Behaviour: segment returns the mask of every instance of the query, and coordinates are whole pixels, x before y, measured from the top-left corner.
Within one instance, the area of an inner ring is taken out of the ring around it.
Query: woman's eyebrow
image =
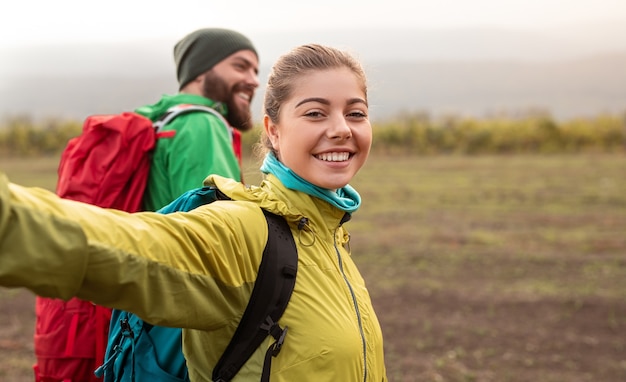
[[[297,107],[308,102],[315,102],[320,103],[325,105],[329,105],[330,103],[331,102],[326,99],[317,97],[310,97],[312,98],[307,98],[297,103],[296,106]],[[367,105],[367,103],[364,99],[360,98],[353,98],[349,100],[348,100],[347,104],[352,105],[352,104],[361,103]]]
[[[361,98],[352,98],[346,103],[350,105],[358,103],[362,103],[366,106],[368,105],[367,101]]]
[[[315,97],[310,97],[312,98],[307,98],[297,103],[296,106],[297,107],[305,103],[312,102],[323,103],[321,104],[329,105],[330,103],[329,101],[323,98]]]

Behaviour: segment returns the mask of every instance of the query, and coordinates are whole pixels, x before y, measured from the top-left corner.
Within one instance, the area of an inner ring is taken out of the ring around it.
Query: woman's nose
[[[327,131],[327,136],[332,139],[336,138],[347,139],[352,136],[352,131],[348,122],[343,115],[337,117],[330,120],[331,125]]]

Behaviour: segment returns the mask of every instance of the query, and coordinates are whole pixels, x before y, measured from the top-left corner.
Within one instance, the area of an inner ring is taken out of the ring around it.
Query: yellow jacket
[[[131,214],[114,210],[107,210],[59,198],[49,191],[10,184],[0,173],[0,286],[25,286],[41,296],[67,299],[74,296],[106,306],[131,312],[156,325],[183,327],[183,348],[192,381],[210,381],[212,370],[235,330],[248,302],[267,237],[267,226],[260,207],[284,216],[289,223],[297,245],[299,257],[297,281],[290,302],[278,324],[290,328],[281,352],[272,362],[271,381],[386,381],[381,330],[363,279],[352,260],[348,245],[349,235],[342,224],[346,219],[345,213],[324,201],[301,192],[288,189],[271,175],[258,187],[248,187],[226,178],[211,175],[204,184],[216,186],[234,201],[219,201],[190,211],[166,215],[150,212]],[[232,381],[259,381],[265,350],[271,343],[269,337]]]

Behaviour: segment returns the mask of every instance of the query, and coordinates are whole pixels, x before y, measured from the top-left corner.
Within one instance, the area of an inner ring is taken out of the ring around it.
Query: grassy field
[[[626,155],[606,155],[548,156],[410,157],[373,156],[353,183],[363,198],[363,205],[349,224],[353,254],[366,279],[385,335],[387,369],[390,381],[511,382],[607,382],[626,381],[626,195]],[[0,381],[32,381],[33,296],[28,291],[0,289]],[[52,159],[14,160],[1,158],[0,169],[18,183],[54,188],[56,160]],[[249,160],[245,177],[250,184],[259,181]]]

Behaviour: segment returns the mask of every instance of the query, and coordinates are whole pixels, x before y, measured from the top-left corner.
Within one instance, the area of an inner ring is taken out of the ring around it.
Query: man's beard
[[[223,102],[227,107],[228,111],[226,119],[232,127],[236,128],[241,131],[245,131],[249,130],[253,127],[251,111],[249,107],[243,108],[238,107],[238,106],[234,99],[234,95],[237,91],[238,85],[231,88],[219,77],[212,71],[210,71],[205,74],[202,88],[203,96],[217,102]]]

